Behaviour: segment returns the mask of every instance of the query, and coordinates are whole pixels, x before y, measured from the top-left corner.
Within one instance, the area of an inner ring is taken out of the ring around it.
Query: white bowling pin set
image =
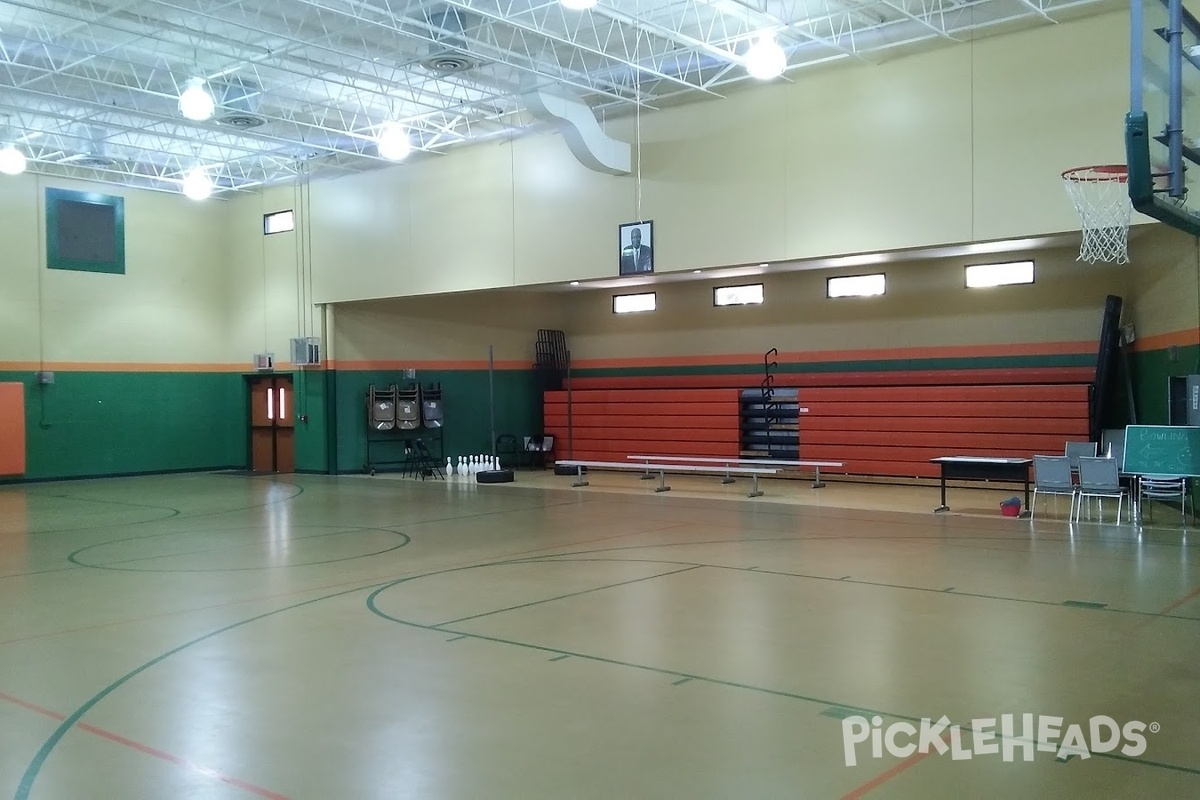
[[[482,454],[481,455],[459,456],[456,461],[448,457],[444,468],[444,472],[447,479],[466,479],[479,472],[496,470],[500,469],[498,458]]]

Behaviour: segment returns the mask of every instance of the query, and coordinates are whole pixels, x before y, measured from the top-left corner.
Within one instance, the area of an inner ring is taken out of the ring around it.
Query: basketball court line
[[[86,723],[80,723],[76,727],[81,730],[136,751],[184,768],[190,771],[247,791],[258,796],[272,800],[289,800],[286,796],[258,786],[254,784],[156,748],[143,744],[102,728]],[[0,691],[0,699],[61,723],[67,716],[12,695],[6,692]]]
[[[857,800],[923,760],[932,754],[931,750],[924,753],[918,752],[907,757],[889,769],[843,796],[839,800]],[[1136,632],[1155,621],[1155,619],[1168,616],[1169,612],[1175,608],[1200,595],[1200,586],[1185,596],[1164,607],[1160,611],[1146,619],[1139,622],[1130,632]]]
[[[817,703],[825,707],[833,705],[848,707],[856,706],[765,687],[760,687],[694,674],[627,662],[528,643],[429,626],[392,617],[380,611],[375,603],[375,598],[388,589],[417,579],[511,563],[511,559],[501,559],[495,561],[451,568],[399,578],[377,586],[367,599],[366,604],[369,610],[378,617],[402,625],[441,634],[451,633],[478,640],[488,641],[551,653],[576,656],[585,660],[633,668],[681,678],[686,678],[783,697]],[[33,785],[45,762],[66,733],[79,722],[88,711],[126,683],[153,666],[194,645],[224,633],[272,616],[323,601],[352,594],[373,587],[369,584],[315,598],[253,616],[202,635],[163,653],[128,672],[95,694],[59,725],[34,756],[23,775],[14,800],[28,800]],[[1115,755],[1098,753],[1097,756],[1200,776],[1200,769]],[[916,720],[912,716],[865,709],[869,712],[897,719]],[[572,554],[546,555],[544,559],[563,558]],[[530,552],[557,548],[536,548]],[[611,538],[619,538],[633,534],[622,534]],[[524,559],[520,563],[530,563],[531,559]]]
[[[268,617],[325,600],[348,595],[380,585],[378,580],[345,582],[334,586],[361,583],[365,584],[263,613],[225,626],[184,643],[142,664],[114,681],[94,695],[69,716],[63,719],[59,726],[42,745],[27,766],[13,800],[28,800],[33,785],[45,762],[68,731],[79,724],[81,719],[88,711],[130,680],[156,664],[194,645],[229,631]],[[639,535],[646,532],[636,532],[603,537],[585,541],[519,551],[511,556],[517,556],[581,544]],[[481,565],[474,564],[439,571],[432,574],[439,574],[474,568]],[[325,586],[281,594],[285,596],[320,590]],[[423,576],[419,574],[406,578],[401,578],[399,582]],[[392,585],[397,582],[393,576],[384,586]],[[494,563],[506,563],[508,556]]]
[[[387,575],[379,575],[352,581],[346,581],[319,585],[314,587],[215,604],[112,621],[93,625],[61,630],[4,640],[0,640],[0,646],[62,635],[87,632],[127,624],[134,624],[155,619],[252,603],[292,597],[310,592],[320,591],[362,584],[359,589],[367,589],[398,578],[394,572]],[[681,526],[669,526],[661,529],[619,534],[580,541],[518,551],[501,557],[506,560],[534,553],[640,535]],[[382,528],[392,532],[404,534],[389,528]],[[71,567],[68,569],[80,569],[83,567]],[[141,572],[152,573],[149,569]]]
[[[381,611],[375,601],[380,594],[398,585],[422,578],[433,577],[449,573],[505,565],[506,561],[434,572],[398,580],[375,589],[367,599],[367,607],[375,615],[385,620],[411,628],[441,634],[450,633],[479,641],[491,642],[544,652],[576,657],[586,661],[631,668],[678,678],[684,678],[736,689],[741,689],[772,696],[818,704],[826,708],[832,706],[855,709],[865,714],[920,723],[922,718],[906,714],[897,713],[821,698],[769,687],[759,686],[672,669],[641,664],[554,647],[483,634],[432,626],[394,617]],[[1097,753],[1091,754],[1096,757],[1199,776],[1200,768],[1125,756],[1117,753]],[[959,725],[962,731],[973,731],[968,725]],[[699,564],[705,566],[719,569],[721,565]],[[529,559],[521,563],[536,563]]]
[[[180,573],[235,572],[321,565],[380,555],[404,547],[412,538],[398,531],[384,528],[357,528],[323,533],[289,537],[292,542],[354,533],[377,532],[392,534],[400,537],[404,540],[399,544],[376,552],[322,561],[270,566],[213,568],[205,569],[147,569],[125,568],[118,565],[150,560],[174,558],[258,547],[262,541],[255,541],[244,544],[190,551],[143,556],[101,564],[84,563],[76,558],[79,553],[108,545],[140,540],[161,538],[167,534],[116,540],[80,548],[67,556],[69,561],[82,567],[123,572],[157,572]],[[174,535],[194,535],[194,531],[182,531]],[[250,526],[240,530],[253,531],[256,527]]]
[[[705,566],[718,569],[791,577],[836,583],[845,583],[883,588],[942,594],[947,596],[1039,605],[1057,608],[1072,608],[1067,601],[1055,601],[968,592],[957,588],[951,593],[948,589],[888,583],[855,579],[851,576],[836,577],[770,570],[759,567],[748,568],[729,565],[718,565],[662,559],[638,559],[604,558],[576,559],[573,553],[560,555],[534,556],[523,561],[530,562],[557,559],[575,561],[607,561]],[[1089,605],[1081,610],[1133,615],[1154,618],[1165,618],[1200,623],[1200,618],[1185,616],[1172,616],[1165,613],[1108,607],[1098,608]],[[583,551],[582,555],[638,549],[656,549],[662,547],[689,546],[694,543],[643,545],[594,551]],[[1199,588],[1190,595],[1168,606],[1168,611],[1200,594]],[[695,544],[720,544],[743,543],[749,540],[735,540],[727,542],[704,542]],[[796,538],[797,542],[808,541]]]

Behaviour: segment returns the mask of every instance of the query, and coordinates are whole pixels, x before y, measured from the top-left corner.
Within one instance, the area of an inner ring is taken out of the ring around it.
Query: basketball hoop
[[[1128,193],[1128,173],[1125,165],[1101,165],[1068,169],[1062,173],[1065,188],[1081,218],[1083,236],[1078,260],[1094,263],[1102,262],[1129,263],[1128,234],[1132,219],[1132,207]]]

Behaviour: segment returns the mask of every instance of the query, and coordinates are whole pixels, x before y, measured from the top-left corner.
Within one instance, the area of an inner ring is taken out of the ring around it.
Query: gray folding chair
[[[1030,520],[1033,521],[1038,495],[1068,496],[1070,500],[1069,519],[1074,511],[1077,489],[1072,480],[1070,460],[1067,456],[1055,456],[1035,455],[1033,459],[1034,463],[1034,492],[1030,510]]]
[[[1096,442],[1076,442],[1068,441],[1065,445],[1065,455],[1069,459],[1071,472],[1077,475],[1079,470],[1079,459],[1082,457],[1096,457],[1098,446]]]
[[[1079,469],[1078,500],[1075,513],[1076,522],[1081,517],[1084,500],[1089,498],[1089,519],[1091,509],[1090,498],[1097,498],[1099,505],[1099,519],[1103,522],[1103,498],[1115,498],[1118,502],[1116,520],[1120,522],[1122,505],[1126,495],[1125,489],[1120,483],[1118,463],[1115,459],[1099,457],[1088,457],[1084,456],[1079,458]]]
[[[1176,501],[1180,502],[1181,520],[1186,526],[1187,520],[1187,508],[1190,498],[1187,491],[1187,477],[1141,475],[1138,481],[1139,489],[1139,507],[1145,509],[1150,508],[1145,503],[1145,499],[1171,501]],[[1194,504],[1192,510],[1194,516]]]
[[[396,414],[397,428],[404,430],[415,430],[421,426],[420,392],[418,385],[398,390],[397,395]]]
[[[1123,464],[1123,460],[1125,439],[1125,428],[1119,428],[1117,429],[1105,429],[1102,433],[1099,455],[1114,459],[1120,469]]]

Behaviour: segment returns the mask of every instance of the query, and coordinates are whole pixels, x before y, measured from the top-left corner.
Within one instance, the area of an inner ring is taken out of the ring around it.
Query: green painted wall
[[[1200,345],[1189,345],[1134,353],[1131,359],[1131,370],[1134,376],[1135,398],[1137,404],[1138,424],[1168,424],[1168,377],[1200,373]]]
[[[300,370],[293,374],[295,396],[297,405],[295,411],[295,469],[299,472],[313,472],[326,473],[330,471],[328,425],[327,384],[332,380],[330,372],[323,370]]]
[[[248,460],[248,396],[243,376],[236,374],[175,372],[151,373],[129,372],[58,372],[52,385],[37,385],[31,372],[0,372],[0,381],[14,381],[26,384],[27,479],[41,479],[247,466]]]
[[[441,383],[444,403],[445,425],[442,430],[445,457],[491,452],[488,380],[488,372],[483,370],[421,370],[418,374],[420,384]],[[391,382],[403,386],[413,383],[396,371],[337,370],[334,374],[333,392],[336,398],[336,468],[338,472],[361,472],[366,462],[367,392],[370,383],[385,389]],[[495,370],[495,411],[497,435],[510,434],[519,437],[542,431],[542,400],[532,370]],[[398,444],[372,444],[372,461],[403,459],[403,448]],[[436,446],[430,446],[436,456],[439,452]]]

